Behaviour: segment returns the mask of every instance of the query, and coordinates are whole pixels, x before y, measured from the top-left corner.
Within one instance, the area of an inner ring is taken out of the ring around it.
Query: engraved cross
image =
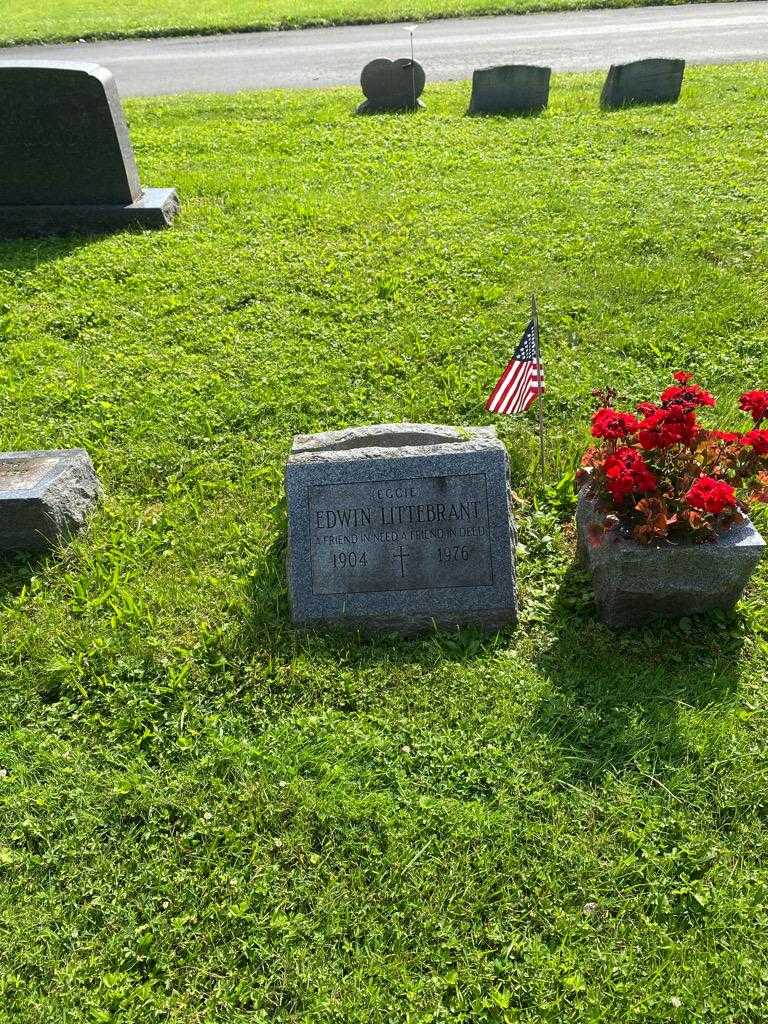
[[[399,552],[396,557],[399,558],[401,571],[401,577],[405,577],[405,561],[410,555],[405,552],[402,545],[400,545]]]

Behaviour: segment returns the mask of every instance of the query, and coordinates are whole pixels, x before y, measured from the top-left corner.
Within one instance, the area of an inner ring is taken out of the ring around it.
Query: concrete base
[[[144,189],[141,198],[134,203],[126,206],[99,205],[63,206],[0,206],[0,237],[8,238],[64,234],[74,232],[81,233],[102,233],[133,227],[152,229],[164,228],[170,225],[181,207],[175,189]]]
[[[610,532],[596,545],[590,544],[590,530],[604,525],[605,513],[586,486],[580,493],[576,518],[578,534],[578,560],[592,573],[595,598],[600,617],[612,629],[622,629],[642,626],[658,618],[680,618],[716,609],[728,610],[735,605],[765,550],[765,543],[749,519],[721,534],[715,543],[642,545],[618,532]]]

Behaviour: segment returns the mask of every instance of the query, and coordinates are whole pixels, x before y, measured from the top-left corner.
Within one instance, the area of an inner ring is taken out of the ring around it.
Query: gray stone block
[[[423,103],[419,99],[424,89],[426,81],[425,73],[421,65],[407,57],[392,61],[381,57],[368,63],[361,72],[361,87],[366,99],[357,109],[357,114],[365,114],[387,112],[413,111],[423,107]]]
[[[432,628],[476,624],[493,630],[516,620],[514,529],[509,504],[507,454],[492,428],[461,429],[420,424],[397,424],[357,428],[295,438],[286,471],[289,524],[288,580],[294,622],[309,626],[327,625],[398,632],[408,635]]]
[[[173,189],[142,190],[122,108],[112,74],[100,65],[42,61],[0,60],[0,234],[13,236],[75,230],[107,230],[130,225],[164,228],[178,211],[178,199]]]
[[[82,449],[0,453],[0,552],[45,550],[66,539],[84,526],[101,493],[101,488],[88,453]]]
[[[468,111],[468,115],[523,115],[539,112],[547,108],[551,71],[549,67],[518,65],[507,65],[475,70],[473,74],[472,92]]]
[[[590,530],[604,524],[605,514],[586,486],[579,494],[577,513],[578,559],[591,572],[598,612],[605,623],[615,629],[641,626],[657,618],[681,618],[715,609],[730,609],[735,605],[764,552],[765,542],[749,520],[721,535],[716,542],[701,544],[668,544],[661,546],[645,546],[615,532],[609,532],[597,546],[590,543]]]
[[[664,58],[651,58],[625,64],[611,66],[601,93],[600,105],[604,109],[614,109],[637,104],[673,103],[678,100],[681,90],[685,66],[685,60]]]

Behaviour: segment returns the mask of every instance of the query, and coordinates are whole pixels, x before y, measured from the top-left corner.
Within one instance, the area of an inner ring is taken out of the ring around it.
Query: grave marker
[[[614,109],[637,104],[672,103],[678,100],[681,90],[685,65],[685,60],[662,58],[652,58],[625,64],[612,65],[608,73],[601,95],[600,104],[603,109]]]
[[[82,528],[102,491],[88,453],[82,449],[0,453],[0,552],[44,550],[67,538]]]
[[[99,65],[40,61],[0,61],[0,235],[46,234],[74,230],[105,230],[132,225],[155,228],[168,226],[179,209],[178,197],[173,189],[141,189],[129,135],[112,73]]]
[[[357,107],[357,114],[388,112],[413,111],[425,106],[419,99],[424,89],[426,80],[425,72],[419,63],[409,58],[403,58],[393,61],[382,58],[372,61],[364,67],[361,76],[361,86],[366,100]]]
[[[551,69],[546,67],[519,65],[507,65],[475,70],[473,74],[472,91],[468,114],[481,115],[531,114],[544,110],[548,103]]]
[[[288,576],[294,622],[304,625],[332,624],[412,634],[437,624],[448,628],[471,623],[495,629],[516,619],[514,529],[509,508],[506,452],[492,428],[458,429],[433,425],[401,424],[359,428],[295,438],[286,473],[289,519]]]

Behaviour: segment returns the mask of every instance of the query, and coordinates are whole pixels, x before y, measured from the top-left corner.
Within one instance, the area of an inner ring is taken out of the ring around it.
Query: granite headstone
[[[614,109],[639,104],[673,103],[678,100],[681,90],[685,66],[685,61],[680,59],[658,58],[651,58],[624,64],[611,66],[601,93],[600,105],[604,109]]]
[[[141,189],[126,122],[114,80],[108,69],[95,64],[0,60],[0,235],[46,234],[74,230],[106,230],[132,225],[155,228],[168,226],[179,209],[178,197],[173,189]]]
[[[412,111],[425,106],[419,98],[424,90],[426,79],[425,73],[421,65],[409,58],[403,58],[393,61],[381,57],[368,63],[364,68],[361,75],[361,86],[366,99],[357,108],[357,114],[389,112]]]
[[[474,624],[493,630],[516,620],[515,535],[509,504],[507,452],[491,428],[466,429],[418,424],[395,424],[350,429],[295,438],[286,471],[289,523],[288,576],[293,618],[297,624],[313,626],[324,624],[413,634],[430,628]]]
[[[0,453],[0,552],[44,550],[71,536],[84,526],[101,493],[101,488],[88,453],[82,449]]]
[[[472,91],[468,115],[487,115],[532,114],[544,110],[548,103],[551,69],[547,67],[520,65],[507,65],[475,70],[473,74]]]

